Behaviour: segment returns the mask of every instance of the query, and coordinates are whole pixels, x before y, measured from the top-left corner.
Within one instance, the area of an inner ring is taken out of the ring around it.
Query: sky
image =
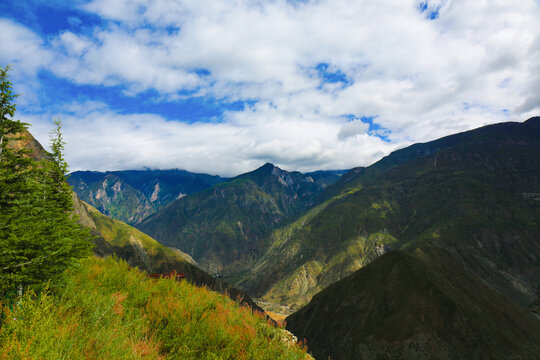
[[[295,0],[70,0],[1,0],[0,5],[0,66],[12,64],[11,79],[18,97],[16,118],[31,124],[30,132],[46,146],[55,118],[61,118],[70,170],[170,169],[177,168],[231,177],[271,162],[287,170],[309,171],[367,166],[396,149],[489,124],[506,121],[523,121],[540,113],[540,0]]]

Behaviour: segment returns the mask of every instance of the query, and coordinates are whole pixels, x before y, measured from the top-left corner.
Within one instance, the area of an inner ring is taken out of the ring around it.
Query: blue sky
[[[368,0],[270,1],[164,0],[158,1],[128,0],[40,1],[8,0],[0,3],[0,65],[13,64],[12,79],[19,96],[17,117],[32,124],[31,132],[45,144],[54,118],[63,119],[67,156],[72,169],[110,170],[144,168],[179,168],[229,176],[250,170],[269,161],[289,170],[340,169],[369,164],[400,147],[495,122],[521,121],[540,112],[540,31],[536,21],[540,16],[539,1],[485,3],[466,1]]]

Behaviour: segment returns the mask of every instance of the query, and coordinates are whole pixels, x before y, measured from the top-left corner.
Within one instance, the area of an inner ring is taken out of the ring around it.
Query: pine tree
[[[27,124],[12,119],[16,109],[16,105],[11,103],[18,96],[13,94],[12,89],[12,84],[8,78],[9,67],[0,68],[0,180],[0,212],[11,208],[16,200],[17,194],[24,190],[25,183],[24,179],[28,170],[32,168],[33,162],[31,158],[24,156],[28,151],[24,149],[13,149],[8,147],[9,141],[15,141],[20,139],[16,134],[22,134],[27,128]]]
[[[27,129],[27,124],[12,119],[17,107],[12,103],[16,96],[12,91],[12,84],[9,80],[8,75],[10,67],[0,68],[0,290],[7,288],[13,288],[20,284],[14,270],[9,267],[25,262],[26,258],[17,250],[24,239],[18,235],[16,229],[25,221],[24,210],[30,210],[29,204],[23,196],[30,191],[30,184],[28,180],[32,171],[35,167],[35,162],[27,155],[27,151],[23,149],[14,149],[8,145],[12,141],[20,140],[20,135]]]
[[[16,291],[21,288],[30,286],[38,289],[49,281],[58,280],[66,268],[70,266],[76,259],[89,255],[92,246],[89,231],[78,225],[72,213],[72,197],[71,190],[66,182],[67,166],[63,156],[64,145],[61,132],[60,121],[56,121],[54,136],[51,140],[52,152],[46,160],[35,161],[27,149],[16,149],[7,143],[21,140],[28,125],[13,119],[15,106],[12,102],[16,96],[12,94],[12,85],[8,78],[9,66],[0,70],[0,101],[1,109],[0,132],[0,295]]]
[[[56,127],[51,138],[51,147],[50,160],[43,161],[39,171],[41,182],[41,191],[37,193],[36,206],[40,209],[41,213],[39,217],[42,221],[41,225],[37,227],[44,242],[40,246],[47,251],[42,253],[48,257],[42,261],[40,269],[33,274],[32,278],[40,282],[56,278],[77,259],[89,255],[92,247],[89,230],[80,226],[76,221],[73,212],[73,195],[71,189],[66,180],[68,167],[63,155],[64,147],[61,130],[61,123],[59,119],[55,121]],[[32,270],[38,270],[35,266]]]

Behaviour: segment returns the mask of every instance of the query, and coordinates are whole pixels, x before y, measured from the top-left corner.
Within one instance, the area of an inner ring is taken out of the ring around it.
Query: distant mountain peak
[[[535,116],[525,121],[525,124],[530,125],[528,126],[540,127],[540,116]]]
[[[271,172],[276,168],[280,169],[272,163],[268,162],[266,163],[254,171],[258,172],[262,171],[267,172]]]
[[[226,179],[206,174],[198,174],[176,169],[170,170],[147,170],[130,170],[101,172],[87,171],[79,171],[72,173],[68,181],[82,199],[106,214],[131,224],[137,224],[144,218],[152,214],[183,195],[200,192]]]
[[[288,187],[295,183],[295,178],[302,177],[304,176],[298,172],[290,172],[282,169],[275,165],[271,163],[267,162],[267,163],[253,171],[247,174],[255,179],[260,184],[266,181],[271,177],[275,177],[283,186]],[[245,174],[239,176],[245,176]]]

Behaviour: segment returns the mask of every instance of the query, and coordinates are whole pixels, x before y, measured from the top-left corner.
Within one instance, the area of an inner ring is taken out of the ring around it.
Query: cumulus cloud
[[[18,99],[18,105],[30,106],[34,103],[39,101],[34,90],[39,86],[36,76],[39,71],[49,65],[54,55],[44,47],[43,40],[37,35],[25,27],[7,19],[0,18],[0,66],[12,65],[11,81],[12,80],[16,93],[27,95]]]
[[[72,104],[61,113],[42,115],[25,115],[21,119],[33,124],[31,131],[42,144],[48,144],[48,135],[52,126],[50,119],[60,117],[63,122],[63,130],[66,143],[66,159],[72,166],[71,170],[91,169],[98,170],[156,168],[181,168],[193,171],[232,176],[251,170],[267,162],[273,162],[289,170],[311,171],[319,169],[340,169],[369,164],[395,148],[396,144],[391,144],[363,133],[346,143],[336,142],[334,137],[327,134],[335,134],[341,129],[338,124],[305,120],[291,120],[280,115],[277,110],[268,109],[267,116],[275,121],[261,120],[255,111],[227,114],[228,121],[217,123],[187,123],[168,120],[154,114],[119,114],[99,103]],[[81,132],[81,123],[86,128]]]
[[[130,114],[128,109],[117,112],[110,107],[97,111],[91,106],[74,117],[68,110],[66,131],[75,144],[90,143],[96,157],[74,149],[73,164],[78,168],[128,168],[132,166],[176,167],[227,174],[248,170],[263,161],[274,161],[285,167],[310,170],[317,168],[340,168],[366,164],[397,147],[500,121],[523,120],[540,109],[539,5],[537,1],[501,2],[453,0],[380,0],[257,1],[167,0],[150,2],[141,0],[92,0],[80,8],[105,20],[85,35],[66,31],[44,43],[38,36],[10,21],[0,21],[0,28],[14,29],[30,53],[26,53],[14,42],[0,45],[4,58],[16,58],[29,73],[45,67],[58,76],[79,84],[121,87],[127,96],[154,89],[166,98],[206,97],[224,102],[251,101],[243,110],[225,112],[216,123],[185,124],[179,116],[168,119],[152,114]],[[347,123],[347,119],[373,115],[389,142],[382,141],[359,119]],[[332,74],[347,80],[332,81]],[[110,123],[112,137],[104,131]]]
[[[30,30],[25,27],[7,19],[0,18],[0,44],[2,44],[0,54],[0,62],[3,64],[10,63],[16,66],[18,73],[35,74],[41,68],[50,62],[51,58],[50,52],[43,48],[43,42],[41,38]]]
[[[338,97],[344,100],[331,115],[336,116],[341,112],[363,115],[354,103],[367,103],[389,128],[402,127],[395,113],[400,112],[422,121],[445,106],[458,112],[463,103],[474,103],[490,108],[492,114],[504,109],[513,109],[523,96],[519,91],[529,73],[525,59],[534,59],[529,52],[533,40],[539,36],[534,15],[540,15],[539,5],[532,0],[517,4],[458,1],[328,1],[308,2],[294,5],[285,1],[258,2],[172,1],[155,2],[114,0],[115,2],[96,0],[85,6],[87,10],[127,25],[123,29],[104,34],[103,45],[97,47],[107,54],[107,39],[147,23],[156,26],[151,37],[158,40],[149,45],[130,34],[133,42],[128,48],[140,47],[159,54],[156,58],[168,57],[168,62],[148,61],[175,76],[174,64],[182,69],[204,68],[210,70],[213,86],[204,90],[222,97],[253,98],[276,102],[282,96],[289,99],[309,93],[321,83],[307,70],[321,63],[327,63],[345,73],[356,85],[338,92]],[[323,87],[310,105],[316,108],[322,95],[327,104],[335,101],[336,92],[325,92]],[[185,87],[185,83],[177,82],[167,86],[156,85],[162,91],[175,91]],[[436,20],[427,19],[419,9],[424,4],[428,11],[437,11],[439,15]],[[159,33],[164,26],[176,26],[178,30],[171,33]],[[141,86],[154,86],[158,83],[141,80]],[[506,89],[498,86],[506,79],[512,79]],[[131,65],[119,57],[119,67]],[[128,76],[117,71],[118,75],[130,81]],[[144,63],[141,68],[152,69]]]
[[[369,124],[365,123],[360,119],[355,119],[349,122],[348,122],[342,126],[337,135],[339,140],[343,141],[349,138],[354,137],[358,135],[362,135],[367,133],[369,129]]]

